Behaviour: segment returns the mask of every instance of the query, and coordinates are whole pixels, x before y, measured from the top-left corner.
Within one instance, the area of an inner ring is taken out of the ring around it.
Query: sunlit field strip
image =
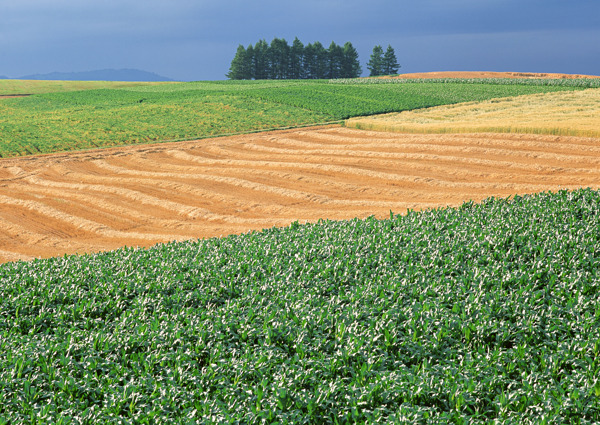
[[[600,137],[600,89],[589,89],[580,91],[537,94],[517,97],[459,104],[369,117],[352,118],[346,121],[346,126],[359,129],[416,133],[458,133],[481,132],[522,133],[592,137]]]

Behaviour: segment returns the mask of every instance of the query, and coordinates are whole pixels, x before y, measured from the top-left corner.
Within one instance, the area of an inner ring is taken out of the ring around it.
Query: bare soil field
[[[415,79],[434,78],[464,78],[468,79],[477,78],[537,78],[560,79],[598,78],[600,78],[600,76],[587,75],[571,74],[547,73],[510,72],[461,71],[446,71],[442,72],[435,72],[415,73],[403,74],[392,77],[382,77],[386,78]]]
[[[478,134],[426,135],[373,132],[333,126],[327,126],[202,140],[0,160],[0,262],[109,250],[124,246],[150,246],[159,242],[219,236],[320,219],[346,219],[373,215],[379,218],[406,211],[460,204],[468,200],[478,201],[490,196],[506,196],[567,188],[600,187],[600,139],[512,134]]]

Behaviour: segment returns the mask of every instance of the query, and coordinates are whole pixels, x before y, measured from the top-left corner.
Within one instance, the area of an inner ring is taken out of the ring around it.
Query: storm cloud
[[[393,45],[403,72],[458,70],[479,70],[600,74],[600,2],[595,0],[447,0],[394,1],[390,0],[306,0],[302,2],[275,0],[251,2],[244,0],[160,0],[105,0],[101,2],[86,0],[0,0],[0,74],[13,77],[36,73],[80,71],[110,68],[137,68],[182,80],[223,79],[238,45],[253,44],[262,39],[284,38],[290,42],[297,36],[305,43],[320,41],[327,46],[332,41],[342,44],[350,40],[359,52],[364,70],[374,44]]]

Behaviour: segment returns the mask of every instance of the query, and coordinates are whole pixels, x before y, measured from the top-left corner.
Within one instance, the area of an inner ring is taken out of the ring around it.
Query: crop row
[[[384,220],[327,221],[201,241],[159,245],[149,250],[126,248],[108,253],[3,264],[0,274],[0,423],[252,423],[599,423],[600,412],[600,192],[584,189],[464,204],[460,207],[414,212]]]

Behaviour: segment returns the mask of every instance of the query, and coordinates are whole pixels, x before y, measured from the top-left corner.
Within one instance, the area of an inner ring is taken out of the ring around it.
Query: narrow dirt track
[[[277,226],[285,226],[294,221],[315,221],[320,218],[343,219],[373,215],[380,218],[408,210],[460,204],[469,199],[477,201],[490,196],[508,196],[563,188],[600,187],[600,139],[548,136],[497,134],[422,135],[373,132],[330,126],[204,140],[0,160],[0,262],[109,250],[124,246],[150,246],[159,242],[218,236]]]

